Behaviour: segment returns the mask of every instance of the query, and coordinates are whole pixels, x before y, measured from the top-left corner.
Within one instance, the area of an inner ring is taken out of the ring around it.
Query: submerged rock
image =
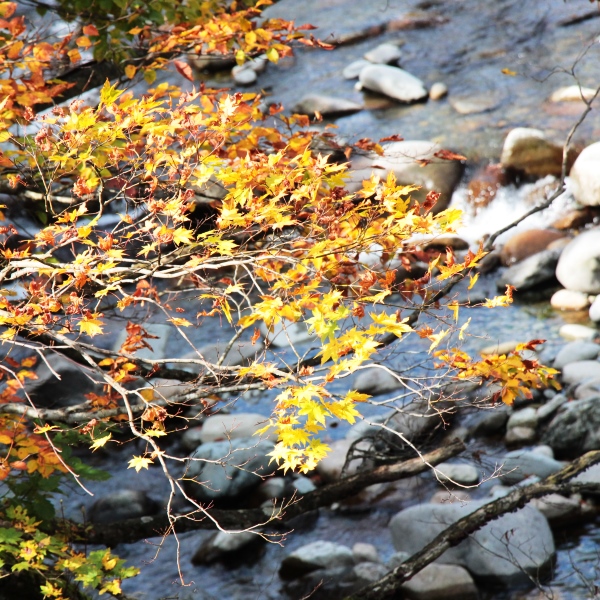
[[[555,551],[553,536],[546,518],[534,508],[526,506],[520,510],[501,516],[473,534],[456,546],[449,549],[437,561],[441,563],[464,566],[477,579],[511,585],[529,582],[529,575],[539,576],[541,570],[550,565]],[[413,553],[423,548],[448,526],[480,507],[485,501],[474,501],[466,505],[459,504],[424,504],[408,508],[400,512],[391,520],[390,527],[394,546],[397,550]]]
[[[359,76],[359,84],[361,88],[383,94],[400,102],[407,103],[416,102],[428,98],[428,93],[422,81],[409,73],[399,68],[386,65],[370,65],[362,69]]]
[[[362,110],[363,106],[355,102],[341,98],[330,96],[315,94],[307,94],[291,109],[296,113],[311,115],[318,113],[324,116],[329,116],[349,114]]]

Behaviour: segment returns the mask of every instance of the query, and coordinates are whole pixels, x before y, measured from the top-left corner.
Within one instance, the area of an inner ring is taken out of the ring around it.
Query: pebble
[[[428,97],[428,93],[421,80],[404,70],[399,68],[386,65],[377,65],[373,64],[362,69],[359,76],[359,88],[377,92],[385,95],[401,102],[408,103],[420,101]]]
[[[554,293],[550,301],[552,307],[558,310],[569,311],[578,311],[587,309],[589,307],[590,303],[588,294],[572,290],[562,289]]]
[[[583,206],[596,206],[600,205],[600,170],[598,167],[600,160],[600,142],[596,142],[588,146],[579,154],[572,167],[569,174],[570,188],[576,201]]]
[[[565,102],[582,101],[582,97],[586,100],[591,100],[594,96],[596,92],[594,88],[581,87],[577,85],[572,85],[559,88],[554,91],[550,97],[550,102]]]
[[[507,424],[507,429],[509,430],[518,427],[524,427],[534,429],[536,429],[538,422],[538,418],[536,409],[529,407],[514,412],[509,418]]]
[[[354,559],[357,564],[364,562],[380,563],[381,561],[378,552],[376,548],[373,544],[362,542],[356,542],[352,548],[352,552]]]
[[[568,323],[569,324],[562,325],[559,330],[559,335],[564,339],[571,341],[592,341],[598,334],[598,330],[592,328],[584,325]]]
[[[595,322],[600,322],[600,295],[598,295],[593,301],[589,309],[589,319]]]
[[[528,427],[515,427],[507,431],[505,438],[505,442],[507,446],[520,446],[529,444],[534,442],[536,438],[536,430]]]
[[[362,105],[352,101],[337,97],[318,94],[307,94],[301,98],[299,102],[295,104],[292,110],[295,113],[304,114],[312,116],[316,113],[327,116],[350,114],[362,110]]]
[[[441,82],[435,82],[431,87],[429,91],[429,96],[431,100],[437,101],[443,98],[448,95],[448,88],[446,84]]]
[[[556,277],[565,288],[591,294],[600,294],[600,272],[598,265],[600,261],[600,228],[594,227],[583,232],[576,237],[564,248],[556,269]]]
[[[465,115],[484,113],[493,110],[500,104],[499,100],[490,94],[491,95],[458,97],[452,96],[450,99],[450,103],[454,110],[460,114]]]
[[[345,67],[342,74],[345,79],[350,80],[358,78],[363,68],[372,64],[372,63],[367,60],[360,59],[360,60],[355,61]]]
[[[378,64],[389,64],[396,63],[401,58],[402,54],[401,50],[397,45],[390,43],[384,43],[367,52],[364,56],[364,58],[371,63]]]
[[[257,75],[256,71],[244,65],[233,67],[231,74],[236,85],[245,86],[251,85],[257,81]]]

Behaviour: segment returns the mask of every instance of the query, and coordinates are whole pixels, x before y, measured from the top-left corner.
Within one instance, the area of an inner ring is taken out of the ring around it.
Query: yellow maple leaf
[[[102,334],[103,332],[102,326],[103,322],[96,318],[100,313],[94,313],[91,317],[85,317],[80,321],[78,325],[81,333],[93,337],[98,334]]]
[[[146,458],[141,456],[136,456],[134,455],[132,459],[128,463],[128,468],[135,468],[136,472],[139,472],[143,468],[148,469],[150,464],[153,464],[153,462],[150,458]]]
[[[107,435],[94,439],[92,444],[89,448],[93,451],[104,446],[111,438],[113,434],[109,433]]]

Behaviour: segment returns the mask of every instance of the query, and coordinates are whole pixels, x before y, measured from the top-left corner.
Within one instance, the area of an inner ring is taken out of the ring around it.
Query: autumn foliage
[[[347,167],[315,149],[324,143],[349,155],[365,146],[339,148],[332,133],[317,131],[306,116],[288,115],[256,95],[204,89],[185,94],[164,83],[137,97],[127,90],[127,80],[142,78],[151,86],[158,70],[174,66],[187,78],[193,77],[181,53],[231,55],[239,62],[264,51],[272,62],[291,52],[291,42],[316,43],[291,23],[259,20],[262,0],[247,8],[236,2],[132,3],[104,0],[88,15],[86,0],[61,0],[57,13],[65,21],[79,20],[77,31],[55,41],[40,41],[11,2],[0,2],[0,186],[10,197],[32,201],[41,228],[29,239],[8,222],[0,231],[0,285],[18,285],[19,295],[3,288],[0,298],[0,334],[5,348],[29,349],[24,360],[5,359],[0,370],[5,385],[0,395],[0,477],[10,490],[1,503],[0,565],[5,573],[27,570],[36,575],[45,598],[68,598],[74,581],[118,596],[121,580],[136,573],[108,550],[82,554],[68,526],[58,523],[47,497],[59,491],[62,477],[101,477],[68,451],[74,445],[102,448],[125,428],[146,448],[128,462],[136,470],[157,466],[168,475],[171,461],[164,444],[182,428],[171,426],[168,413],[178,406],[206,406],[206,398],[227,389],[278,389],[275,404],[262,432],[275,431],[279,440],[271,456],[282,468],[310,472],[329,449],[321,435],[329,418],[355,423],[368,396],[355,391],[335,392],[335,382],[376,361],[378,349],[413,336],[427,341],[431,362],[451,379],[500,382],[500,399],[506,403],[551,379],[553,371],[521,357],[522,346],[509,355],[474,359],[456,347],[468,332],[468,322],[458,327],[459,304],[439,293],[449,283],[471,276],[485,254],[483,247],[459,260],[452,251],[430,254],[427,274],[411,277],[419,236],[453,233],[461,217],[455,208],[433,213],[433,201],[421,206],[409,198],[415,188],[397,185],[393,175],[368,178],[356,194],[346,191]],[[219,316],[239,335],[258,339],[260,332],[298,324],[316,339],[316,352],[296,355],[295,363],[282,364],[260,354],[252,363],[236,367],[196,356],[201,375],[193,376],[195,392],[167,400],[157,392],[126,387],[136,376],[186,378],[168,359],[140,359],[136,352],[153,344],[143,322],[129,321],[125,342],[118,351],[106,351],[100,342],[112,314],[128,315],[136,307],[148,307],[163,322],[172,325],[186,344],[188,329],[202,326],[204,318]],[[52,347],[90,369],[105,383],[104,394],[90,396],[75,418],[37,410],[22,386]],[[121,83],[105,82],[96,105],[77,100],[52,107],[72,85],[56,75],[62,66],[72,68],[87,60],[116,62],[122,69]],[[507,305],[512,300],[510,292],[487,302],[488,307]],[[376,267],[363,259],[376,248],[380,259]],[[187,495],[180,481],[175,482],[174,492]],[[419,325],[420,315],[436,317]],[[394,297],[395,309],[385,306]]]

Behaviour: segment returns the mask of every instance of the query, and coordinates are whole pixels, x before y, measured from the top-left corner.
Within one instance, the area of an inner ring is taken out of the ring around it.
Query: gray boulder
[[[450,483],[454,482],[458,484],[467,485],[471,485],[475,484],[479,481],[480,475],[478,470],[473,464],[459,463],[441,463],[436,466],[437,476],[442,483]]]
[[[438,191],[441,195],[433,212],[438,212],[448,206],[453,192],[461,179],[464,168],[462,162],[454,160],[445,160],[436,156],[442,149],[436,142],[418,140],[414,141],[391,142],[383,145],[384,156],[380,156],[374,153],[353,157],[350,166],[350,179],[346,187],[351,191],[356,191],[362,187],[362,181],[369,178],[374,173],[385,179],[390,171],[395,174],[398,185],[416,185],[421,186],[421,190],[412,193],[411,197],[421,203],[429,191]],[[373,67],[367,68],[393,68],[391,67]]]
[[[273,450],[274,443],[264,440],[259,442],[255,439],[242,438],[236,440],[207,443],[200,446],[190,458],[186,475],[186,485],[189,493],[199,500],[206,501],[234,498],[247,491],[258,486],[261,482],[263,477],[271,474],[277,469],[277,465],[267,454]]]
[[[562,369],[568,364],[581,361],[596,359],[600,353],[600,344],[584,341],[574,341],[563,346],[559,351],[552,366],[557,369]]]
[[[549,424],[545,433],[542,438],[543,442],[551,446],[557,455],[568,456],[578,456],[588,451],[600,449],[600,396],[596,395],[582,400],[573,401],[566,404]]]
[[[192,563],[196,565],[210,564],[217,561],[222,561],[226,562],[245,553],[256,550],[256,546],[260,545],[264,543],[264,539],[256,533],[244,531],[237,533],[229,533],[220,531],[205,540],[200,546],[194,554],[192,558]]]
[[[281,564],[279,572],[280,576],[284,579],[292,579],[300,577],[305,574],[320,569],[330,569],[344,567],[354,567],[354,560],[352,550],[346,546],[329,541],[319,540],[306,545],[299,548],[284,558]]]
[[[600,362],[593,360],[582,360],[584,361],[571,362],[564,366],[562,373],[562,379],[565,384],[579,384],[596,379],[600,379]]]
[[[600,228],[593,228],[582,233],[573,239],[564,249],[560,257],[556,270],[556,277],[565,288],[572,290],[595,294],[600,293]]]
[[[416,102],[427,98],[428,94],[427,90],[421,80],[404,70],[396,67],[386,65],[374,64],[362,69],[359,75],[359,83],[360,87],[382,94],[401,102],[406,103]]]
[[[438,559],[439,563],[464,566],[476,579],[509,585],[529,582],[528,574],[537,577],[542,569],[550,565],[555,551],[553,536],[546,519],[539,511],[527,506],[517,511],[501,516],[473,534],[456,546],[448,550]],[[455,504],[424,504],[411,507],[400,512],[391,520],[390,527],[395,550],[413,553],[423,548],[448,526],[480,507],[486,501],[474,501],[467,505]]]
[[[457,565],[446,565],[433,563],[428,565],[414,576],[406,583],[401,586],[404,597],[410,600],[477,600],[479,596],[473,579],[467,570]]]
[[[555,271],[562,249],[555,249],[551,250],[545,250],[533,255],[518,263],[506,269],[497,282],[497,289],[504,290],[507,285],[512,285],[519,291],[523,291],[530,290],[537,287],[549,284],[555,279]]]
[[[102,394],[103,387],[97,376],[84,367],[58,354],[50,354],[46,359],[51,368],[44,362],[40,362],[36,372],[37,380],[26,380],[25,389],[36,406],[47,408],[57,408],[75,405],[86,401],[85,394],[92,392]],[[58,374],[59,380],[54,373]]]
[[[362,393],[366,393],[373,396],[393,392],[403,387],[402,379],[395,376],[386,370],[376,367],[372,367],[365,369],[361,369],[356,376],[354,380],[354,389]]]
[[[156,514],[160,508],[158,504],[147,496],[146,492],[137,490],[132,490],[124,489],[112,493],[97,500],[92,506],[89,512],[89,517],[92,522],[98,524],[104,524],[113,523],[129,519],[152,515]]]
[[[531,176],[542,177],[549,175],[561,175],[563,149],[561,145],[551,142],[543,131],[531,128],[515,128],[509,132],[505,140],[501,157],[501,163],[504,168],[512,168]]]
[[[563,464],[560,462],[537,452],[517,450],[507,454],[502,460],[503,466],[500,481],[506,485],[513,485],[522,481],[533,475],[543,479],[563,468]]]
[[[574,163],[569,174],[570,182],[570,187],[577,202],[582,205],[587,206],[596,206],[600,205],[600,142],[597,142],[585,148],[577,158]]]

